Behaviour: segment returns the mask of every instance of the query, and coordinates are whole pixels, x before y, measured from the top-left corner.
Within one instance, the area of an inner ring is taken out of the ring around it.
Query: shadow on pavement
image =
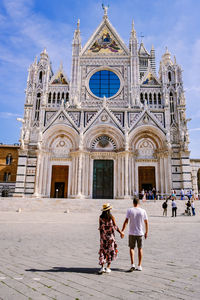
[[[64,272],[79,273],[96,274],[98,274],[99,268],[88,268],[72,267],[68,268],[64,267],[53,267],[50,269],[27,269],[24,271],[33,272]],[[115,271],[124,272],[125,270],[117,268],[112,268],[112,271]]]

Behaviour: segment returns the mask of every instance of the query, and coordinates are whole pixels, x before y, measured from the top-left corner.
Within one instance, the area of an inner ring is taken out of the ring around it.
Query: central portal
[[[94,160],[93,175],[93,198],[96,199],[113,199],[113,160]]]
[[[151,166],[141,166],[143,167],[138,167],[139,186],[139,191],[140,193],[143,189],[147,191],[152,190],[154,188],[156,188],[155,181],[155,167]]]

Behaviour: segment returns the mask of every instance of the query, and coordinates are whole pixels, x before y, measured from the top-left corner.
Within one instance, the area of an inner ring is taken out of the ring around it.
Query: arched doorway
[[[134,184],[134,191],[139,193],[143,190],[151,190],[156,189],[156,191],[162,194],[169,194],[171,189],[171,184],[169,172],[171,172],[171,163],[169,159],[170,153],[166,142],[166,138],[162,131],[150,125],[144,125],[140,126],[133,130],[130,136],[130,146],[134,153],[134,161],[132,166],[133,170]],[[146,121],[145,116],[143,121]]]

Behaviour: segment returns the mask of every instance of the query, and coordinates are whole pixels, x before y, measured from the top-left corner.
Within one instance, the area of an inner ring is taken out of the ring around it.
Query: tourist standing
[[[172,189],[171,196],[172,198],[176,199],[176,191]]]
[[[102,213],[99,219],[100,242],[99,259],[99,264],[102,266],[99,272],[100,274],[105,273],[110,273],[111,271],[110,267],[111,263],[111,261],[115,260],[117,256],[117,246],[115,238],[115,230],[117,230],[121,235],[121,232],[117,226],[115,220],[115,218],[111,215],[110,211],[112,208],[109,203],[105,203],[107,204],[104,204],[102,209]],[[106,264],[107,262],[107,268],[104,268],[104,264]]]
[[[131,272],[135,270],[134,257],[134,250],[137,242],[138,254],[138,265],[137,269],[138,271],[142,271],[142,264],[141,266],[143,254],[142,248],[143,246],[143,236],[147,239],[148,231],[148,219],[147,214],[145,210],[139,207],[139,199],[134,197],[133,202],[133,207],[128,209],[127,211],[126,218],[123,225],[121,233],[121,236],[124,237],[124,230],[125,230],[128,223],[129,221],[129,246],[130,250],[131,266],[129,272]],[[143,230],[143,229],[143,225],[145,225],[145,234]]]
[[[177,206],[175,200],[176,199],[172,199],[172,217],[176,217],[177,211]]]
[[[156,188],[154,186],[152,190],[153,194],[154,200],[156,200]]]
[[[168,205],[167,202],[169,200],[164,201],[162,205],[163,211],[163,216],[167,216],[167,209]]]

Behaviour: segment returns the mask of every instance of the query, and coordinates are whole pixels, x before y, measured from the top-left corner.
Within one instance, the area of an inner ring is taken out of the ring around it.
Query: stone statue
[[[103,3],[102,6],[102,7],[104,11],[104,16],[107,16],[107,12],[109,7],[109,5],[105,6],[104,5]]]

